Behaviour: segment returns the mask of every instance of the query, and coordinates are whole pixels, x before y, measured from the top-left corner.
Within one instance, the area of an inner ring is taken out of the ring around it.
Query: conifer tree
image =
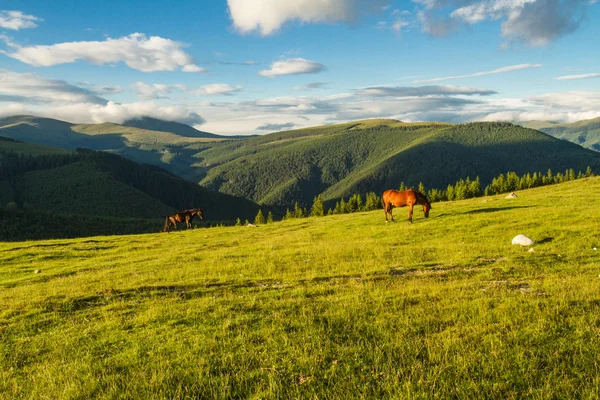
[[[274,220],[273,216],[272,211],[269,211],[267,218],[267,223],[269,224],[274,222]]]
[[[304,213],[303,209],[300,207],[298,202],[295,202],[294,209],[294,218],[302,218],[305,216]]]
[[[322,200],[321,195],[319,195],[314,198],[312,207],[310,213],[311,216],[324,216],[324,204]]]
[[[240,218],[238,217],[236,220],[236,222],[235,226],[240,226],[242,225],[241,222]]]
[[[254,223],[255,225],[264,224],[265,222],[264,216],[261,209],[259,209],[259,210],[256,216],[255,215]]]

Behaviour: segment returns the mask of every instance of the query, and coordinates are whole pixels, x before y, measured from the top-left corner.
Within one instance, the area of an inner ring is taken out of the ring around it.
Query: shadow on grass
[[[498,212],[510,210],[515,209],[521,209],[530,208],[533,206],[514,206],[510,207],[504,207],[486,208],[473,210],[462,213],[465,214],[470,214],[489,213]]]
[[[540,244],[549,243],[553,241],[555,239],[551,237],[546,237],[538,241],[536,241],[536,244]]]

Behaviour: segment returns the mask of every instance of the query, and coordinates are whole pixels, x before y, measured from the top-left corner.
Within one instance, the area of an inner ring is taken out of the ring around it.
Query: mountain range
[[[186,125],[149,118],[127,121],[122,124],[75,124],[49,119],[26,116],[16,116],[0,120],[0,135],[39,145],[50,145],[68,149],[82,147],[113,152],[140,163],[156,165],[214,192],[219,192],[268,206],[290,206],[295,200],[308,207],[317,194],[330,202],[356,193],[379,192],[389,188],[397,188],[400,182],[414,187],[421,182],[428,188],[442,189],[462,178],[479,176],[484,186],[500,173],[511,171],[521,174],[529,172],[563,171],[568,168],[583,170],[588,166],[597,171],[600,167],[600,154],[536,130],[509,123],[485,122],[464,124],[430,123],[406,123],[390,119],[377,119],[279,132],[253,137],[226,137],[199,131]],[[587,128],[588,143],[593,137],[593,121],[578,124]],[[555,133],[568,127],[557,124],[549,128]]]
[[[524,126],[539,130],[552,136],[572,142],[593,150],[600,151],[600,118],[579,121],[574,123],[561,123],[545,121],[532,121],[523,123]]]

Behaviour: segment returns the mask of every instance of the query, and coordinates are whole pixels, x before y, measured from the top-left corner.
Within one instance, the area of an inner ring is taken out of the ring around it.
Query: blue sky
[[[224,134],[258,133],[367,118],[394,118],[407,121],[538,120],[572,121],[600,117],[600,55],[597,49],[600,36],[600,4],[590,0],[431,0],[391,1],[380,0],[233,0],[160,2],[156,1],[2,1],[0,11],[0,115],[32,114],[77,122],[118,122],[145,115],[188,123],[203,130]]]

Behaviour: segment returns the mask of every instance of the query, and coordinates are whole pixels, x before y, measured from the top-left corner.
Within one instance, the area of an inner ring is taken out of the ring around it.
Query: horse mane
[[[420,202],[424,202],[426,204],[430,205],[430,203],[426,196],[422,193],[416,190],[411,188],[415,194],[419,203],[422,204],[424,204]]]

